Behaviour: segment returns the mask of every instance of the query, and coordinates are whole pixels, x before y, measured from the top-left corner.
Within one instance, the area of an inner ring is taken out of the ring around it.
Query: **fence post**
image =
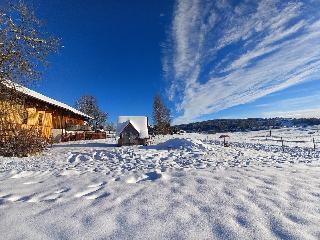
[[[316,150],[316,145],[314,137],[313,139],[314,151]]]
[[[281,136],[282,148],[283,153],[284,151],[284,141],[282,137]]]

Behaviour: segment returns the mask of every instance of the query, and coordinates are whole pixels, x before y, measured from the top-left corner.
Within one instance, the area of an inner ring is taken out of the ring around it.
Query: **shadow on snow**
[[[117,144],[99,143],[74,143],[70,144],[66,143],[67,144],[62,143],[64,144],[56,144],[52,145],[52,148],[62,148],[66,147],[73,148],[103,148],[116,147],[117,145]]]

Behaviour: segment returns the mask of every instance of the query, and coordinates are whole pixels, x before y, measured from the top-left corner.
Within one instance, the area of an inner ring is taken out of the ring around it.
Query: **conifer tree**
[[[153,107],[153,120],[155,128],[157,134],[169,134],[170,132],[171,126],[170,128],[171,122],[170,109],[166,107],[161,98],[160,95],[157,94],[154,98]]]

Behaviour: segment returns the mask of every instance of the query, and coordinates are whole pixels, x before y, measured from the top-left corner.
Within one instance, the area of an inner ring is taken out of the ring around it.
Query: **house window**
[[[43,125],[43,113],[39,113],[38,121],[38,125],[41,126]]]
[[[28,120],[28,113],[25,109],[25,111],[23,111],[22,116],[22,124],[27,124]]]

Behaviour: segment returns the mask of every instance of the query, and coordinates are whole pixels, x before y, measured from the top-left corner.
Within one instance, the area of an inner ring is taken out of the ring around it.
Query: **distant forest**
[[[176,125],[175,127],[179,130],[183,130],[187,132],[202,132],[206,133],[227,132],[252,131],[258,130],[262,130],[275,129],[285,127],[292,127],[294,126],[299,127],[303,127],[316,125],[320,125],[320,119],[316,118],[302,118],[298,119],[284,118],[271,118],[267,119],[261,118],[249,118],[247,119],[222,119],[210,120],[199,122],[192,123],[188,124]]]

